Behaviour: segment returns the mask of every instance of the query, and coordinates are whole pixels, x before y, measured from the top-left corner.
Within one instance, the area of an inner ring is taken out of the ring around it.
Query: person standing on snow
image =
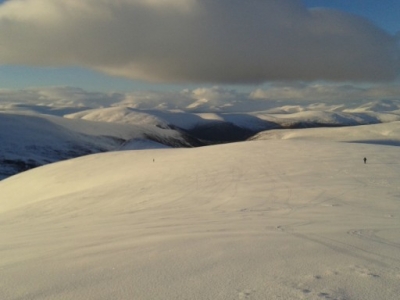
[[[367,158],[365,156],[364,158],[363,161],[364,159],[364,164],[366,164],[367,160]]]

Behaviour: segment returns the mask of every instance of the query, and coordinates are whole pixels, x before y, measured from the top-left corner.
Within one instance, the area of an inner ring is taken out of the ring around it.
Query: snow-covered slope
[[[81,119],[93,121],[115,123],[133,124],[140,125],[156,125],[164,127],[168,125],[163,119],[149,113],[135,109],[127,107],[111,107],[107,108],[100,108],[87,110],[65,115],[66,118],[73,119]]]
[[[317,109],[288,112],[277,109],[264,112],[242,113],[194,113],[151,110],[141,110],[125,107],[114,107],[110,108],[104,108],[94,109],[66,115],[65,118],[78,119],[82,119],[95,121],[125,123],[140,125],[157,125],[163,127],[174,126],[188,130],[203,126],[209,126],[213,124],[225,123],[229,123],[239,127],[256,131],[268,129],[272,126],[278,127],[288,128],[328,126],[348,126],[379,123],[386,122],[400,121],[400,115],[390,112],[378,112],[361,110],[361,109],[349,112],[326,111]]]
[[[358,125],[373,124],[388,122],[400,121],[400,116],[396,114],[386,113],[364,112],[363,113],[357,112],[351,113],[343,112],[321,111],[311,111],[305,111],[286,114],[256,114],[259,118],[274,122],[283,128],[325,127],[352,126]]]
[[[333,141],[354,142],[400,146],[400,122],[368,125],[352,127],[330,128],[313,128],[293,130],[273,130],[261,132],[250,139],[253,140],[264,140],[279,139],[281,140],[296,139],[320,140]]]
[[[14,300],[105,299],[214,299],[312,299],[397,300],[400,293],[400,224],[398,147],[301,139],[297,140],[272,140],[237,143],[189,149],[166,149],[113,152],[90,155],[37,168],[0,181],[0,279],[0,299]],[[362,163],[363,156],[368,158],[367,164]],[[370,139],[365,131],[362,139]]]
[[[390,112],[357,111],[353,112],[335,111],[339,108],[329,110],[324,106],[314,105],[300,109],[291,111],[286,107],[272,109],[264,112],[224,113],[194,113],[178,111],[140,110],[135,108],[123,107],[99,108],[66,115],[65,118],[131,124],[143,126],[154,126],[175,129],[188,134],[207,143],[218,143],[242,141],[247,139],[262,131],[281,128],[305,128],[350,126],[400,121],[400,115]]]
[[[167,128],[161,128],[154,126],[142,126],[130,124],[124,124],[78,120],[73,120],[65,118],[47,115],[32,114],[0,113],[0,179],[37,166],[61,160],[80,156],[88,154],[113,150],[126,149],[128,144],[132,145],[138,139],[156,142],[170,146],[191,146],[191,140],[180,132]],[[141,143],[141,147],[151,144],[147,143]],[[149,147],[154,148],[154,144]]]
[[[399,102],[392,100],[372,102],[333,104],[314,103],[290,104],[276,103],[274,108],[271,103],[268,111],[248,111],[232,113],[232,110],[216,112],[215,109],[208,112],[185,111],[177,110],[141,109],[125,106],[129,103],[115,103],[111,106],[93,108],[89,109],[79,101],[74,106],[74,102],[66,103],[67,99],[54,107],[44,104],[36,106],[27,99],[25,105],[23,100],[13,103],[3,103],[0,99],[0,131],[0,179],[39,165],[92,153],[121,149],[135,149],[167,147],[187,147],[247,140],[261,131],[286,128],[336,127],[395,122],[400,121]],[[272,131],[261,136],[276,136],[276,132]],[[256,100],[248,104],[257,108]],[[96,106],[94,99],[90,106]],[[277,135],[286,134],[284,130]]]

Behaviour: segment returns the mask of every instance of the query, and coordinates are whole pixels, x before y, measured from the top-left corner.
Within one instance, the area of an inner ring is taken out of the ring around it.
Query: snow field
[[[92,155],[48,165],[0,181],[0,254],[0,299],[252,299],[397,299],[400,292],[400,221],[400,200],[398,148],[389,146],[303,140],[264,140],[190,149],[166,149],[113,152]],[[365,156],[369,159],[367,165],[361,160]]]

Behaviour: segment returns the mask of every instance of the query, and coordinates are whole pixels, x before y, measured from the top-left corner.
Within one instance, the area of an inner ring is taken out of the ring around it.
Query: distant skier
[[[364,159],[364,164],[366,164],[367,160],[367,158],[365,156],[364,158],[363,161]]]

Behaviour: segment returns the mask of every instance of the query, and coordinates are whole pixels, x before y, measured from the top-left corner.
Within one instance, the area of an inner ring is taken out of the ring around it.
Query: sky
[[[338,0],[252,0],[248,1],[230,0],[67,0],[0,0],[0,89],[21,89],[60,86],[76,87],[89,91],[115,92],[154,91],[162,92],[179,91],[185,89],[211,88],[216,86],[249,93],[255,90],[267,90],[278,85],[296,86],[300,83],[329,85],[350,84],[354,86],[397,85],[399,81],[399,61],[400,3],[396,0],[354,0],[350,1]]]

